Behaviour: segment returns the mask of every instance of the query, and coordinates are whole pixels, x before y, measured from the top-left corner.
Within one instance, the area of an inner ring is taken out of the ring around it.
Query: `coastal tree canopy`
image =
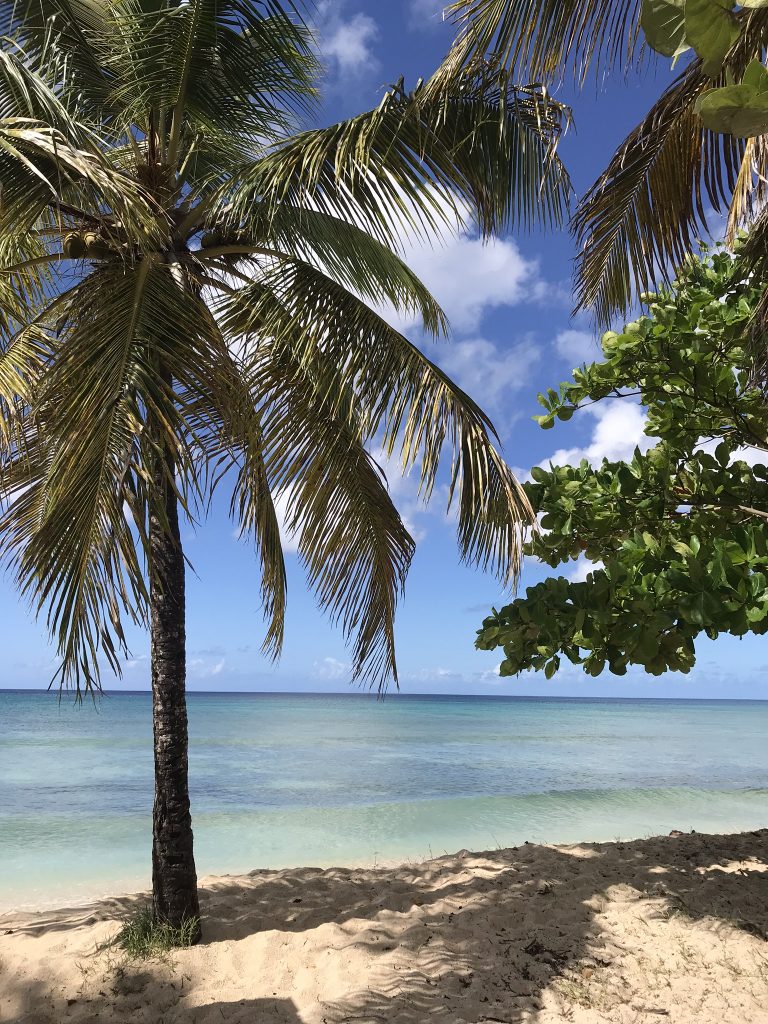
[[[595,677],[606,668],[620,676],[636,664],[655,676],[669,670],[688,672],[695,662],[696,637],[768,632],[768,407],[762,390],[751,381],[752,354],[745,343],[746,329],[763,289],[749,273],[738,241],[734,255],[721,249],[688,258],[669,289],[646,297],[649,314],[602,338],[604,360],[576,370],[571,380],[539,397],[546,412],[537,419],[545,430],[570,419],[585,405],[618,396],[640,401],[647,411],[646,433],[658,441],[645,452],[636,450],[630,462],[535,467],[525,488],[542,526],[529,540],[526,551],[551,567],[565,566],[581,556],[593,564],[585,582],[556,575],[527,589],[526,594],[486,618],[477,638],[478,649],[503,648],[502,676],[536,668],[551,677],[566,659]]]

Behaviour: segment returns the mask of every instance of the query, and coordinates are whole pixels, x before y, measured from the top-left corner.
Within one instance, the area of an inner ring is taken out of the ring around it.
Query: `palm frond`
[[[0,120],[5,121],[20,118],[40,122],[63,133],[73,143],[80,144],[87,134],[70,111],[55,86],[62,83],[49,81],[48,77],[32,70],[29,56],[19,45],[8,46],[0,51]],[[63,70],[57,70],[59,76],[67,73]]]
[[[184,133],[190,138],[198,133],[229,140],[230,159],[238,152],[251,155],[278,132],[285,135],[296,111],[305,109],[314,94],[312,84],[317,71],[306,28],[278,4],[254,4],[244,0],[192,0],[184,4],[145,9],[138,5],[122,5],[115,13],[113,27],[97,45],[100,61],[114,83],[108,104],[123,127],[145,123],[148,111],[156,112],[155,130],[168,135],[166,161],[176,166]]]
[[[112,232],[116,243],[123,241],[141,245],[162,240],[168,234],[169,225],[161,209],[140,183],[112,167],[96,145],[81,149],[58,130],[31,119],[14,118],[0,122],[0,188],[4,197],[0,213],[0,230],[17,236],[29,234],[47,210],[51,216],[48,223],[61,222],[59,214],[68,202],[89,212],[92,219]]]
[[[566,112],[541,91],[515,89],[505,72],[487,66],[467,73],[440,90],[427,92],[425,85],[407,94],[400,85],[389,90],[376,110],[324,129],[301,133],[244,169],[222,190],[219,205],[234,226],[245,220],[254,201],[308,207],[353,223],[396,249],[405,230],[438,233],[470,214],[486,237],[513,223],[522,227],[535,223],[560,223],[568,208],[570,181],[554,150]]]
[[[31,238],[32,245],[19,246],[13,238],[6,238],[4,244],[0,240],[0,462],[11,454],[17,446],[23,445],[23,415],[33,397],[36,386],[47,365],[51,350],[44,324],[33,313],[45,299],[46,274],[44,268],[33,267],[29,272],[22,274],[8,274],[3,272],[3,264],[25,264],[34,259],[34,251],[39,248]]]
[[[213,378],[209,321],[200,316],[200,305],[173,267],[143,261],[128,272],[120,262],[102,265],[67,294],[55,334],[48,335],[52,352],[27,409],[25,447],[16,451],[3,477],[10,500],[0,525],[7,557],[16,565],[20,589],[45,616],[60,653],[64,680],[87,689],[98,685],[102,656],[116,673],[120,670],[124,615],[143,623],[148,599],[143,568],[153,473],[159,453],[171,452],[178,471],[177,495],[186,510],[201,491],[199,443],[193,419],[186,420],[176,391],[157,368],[166,368],[181,393],[217,389],[219,378]]]
[[[140,326],[150,315],[147,299],[147,264],[136,273],[118,281],[113,275],[95,275],[70,298],[78,317],[60,350],[55,372],[45,377],[36,401],[36,415],[29,417],[30,445],[6,476],[12,499],[0,525],[6,540],[6,551],[16,564],[20,589],[40,611],[46,610],[49,627],[57,642],[65,680],[88,689],[98,685],[100,655],[117,672],[124,639],[120,608],[140,622],[145,613],[148,599],[132,535],[124,513],[125,479],[135,461],[141,421],[136,394],[136,349]]]
[[[512,225],[559,224],[567,215],[571,184],[555,150],[569,113],[542,88],[517,88],[498,60],[474,61],[448,80],[389,89],[378,109],[329,128],[287,135],[313,98],[316,66],[300,3],[244,0],[0,0],[0,23],[7,37],[0,65],[0,458],[3,499],[0,536],[22,592],[45,618],[56,641],[65,683],[96,688],[103,662],[119,673],[126,619],[147,620],[151,525],[205,512],[218,485],[232,485],[232,515],[256,544],[267,625],[265,648],[275,656],[282,646],[287,586],[277,503],[286,503],[310,584],[354,648],[354,674],[382,688],[395,676],[394,613],[414,547],[369,450],[374,445],[417,472],[425,501],[445,479],[463,558],[514,582],[520,563],[522,529],[534,522],[530,505],[497,451],[491,421],[447,376],[370,307],[388,304],[420,319],[434,336],[448,331],[443,311],[401,257],[404,229],[430,236],[473,218],[484,237]]]
[[[200,467],[201,483],[211,496],[224,479],[232,488],[230,511],[239,528],[241,537],[247,536],[253,539],[260,568],[260,586],[263,612],[268,623],[262,650],[273,658],[279,656],[283,646],[287,589],[287,581],[279,523],[270,487],[270,481],[265,459],[265,441],[259,397],[251,393],[243,366],[221,333],[219,325],[203,302],[198,302],[198,314],[206,326],[205,332],[209,342],[205,352],[206,368],[177,392],[184,427],[189,433],[189,447],[201,452],[205,465]],[[193,287],[201,290],[206,284],[195,275]]]
[[[691,250],[700,234],[705,232],[708,207],[716,211],[729,207],[744,155],[745,141],[704,129],[695,111],[696,99],[713,84],[696,61],[679,76],[615,153],[607,169],[581,199],[571,226],[580,247],[576,263],[576,308],[591,308],[600,323],[609,324],[613,314],[627,312],[633,300],[633,290],[648,290]]]
[[[59,83],[70,98],[78,97],[81,113],[102,108],[109,89],[109,79],[100,63],[96,40],[110,30],[115,6],[111,0],[0,0],[0,36],[13,39],[29,54],[49,82]],[[59,72],[50,77],[54,68]]]
[[[381,436],[387,456],[399,449],[404,473],[419,463],[421,495],[428,501],[433,491],[444,448],[451,450],[451,498],[458,504],[461,557],[497,574],[506,583],[516,580],[521,552],[520,533],[534,518],[524,493],[492,444],[493,427],[483,412],[435,364],[354,295],[313,266],[298,261],[290,268],[281,267],[279,273],[264,270],[261,280],[222,300],[220,315],[226,332],[232,336],[271,339],[275,350],[288,349],[301,365],[312,366],[316,381],[316,398],[339,417],[352,393],[362,440]],[[268,390],[268,380],[258,385]]]
[[[633,292],[651,288],[659,277],[664,278],[695,244],[698,236],[706,233],[708,208],[715,212],[729,210],[730,231],[759,205],[764,183],[760,176],[762,148],[728,135],[712,133],[703,128],[694,106],[704,91],[726,84],[725,77],[713,81],[703,72],[697,59],[678,77],[619,148],[606,170],[580,201],[572,225],[580,247],[576,268],[576,308],[592,308],[598,321],[607,325],[614,313],[628,311]],[[728,57],[729,72],[738,80],[755,57],[762,60],[768,40],[768,13],[765,9],[741,10],[741,32]]]
[[[420,317],[425,331],[435,336],[447,334],[448,325],[445,315],[433,296],[406,263],[387,246],[354,224],[318,210],[294,208],[285,202],[272,211],[266,204],[254,203],[246,221],[220,238],[221,244],[199,250],[195,255],[203,262],[225,258],[229,252],[233,258],[247,253],[250,243],[255,251],[272,252],[276,257],[289,263],[296,258],[317,265],[344,286],[375,305],[391,304],[398,312]]]
[[[768,193],[768,140],[764,137],[754,137],[746,140],[741,164],[734,187],[730,206],[725,239],[728,245],[732,245],[741,230],[748,228],[755,218],[763,210]]]
[[[478,59],[490,55],[526,81],[547,81],[564,76],[566,67],[572,64],[575,77],[581,82],[594,63],[598,73],[607,72],[618,64],[626,68],[631,64],[638,48],[641,0],[489,0],[459,0],[446,6],[446,14],[458,27],[458,37],[437,77],[450,78]]]
[[[383,475],[363,446],[350,388],[332,398],[316,375],[317,366],[296,358],[290,345],[274,346],[261,344],[251,359],[248,375],[253,395],[261,397],[263,405],[265,460],[273,490],[287,498],[287,529],[298,536],[298,551],[321,608],[342,626],[345,637],[353,643],[353,676],[383,690],[390,678],[397,682],[394,627],[397,599],[402,592],[415,547],[389,495]]]

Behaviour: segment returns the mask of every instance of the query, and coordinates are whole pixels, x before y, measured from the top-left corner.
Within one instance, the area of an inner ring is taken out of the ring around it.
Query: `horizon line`
[[[460,699],[518,701],[530,700],[539,701],[578,701],[673,702],[768,703],[768,698],[749,697],[675,696],[631,696],[548,694],[443,693],[390,691],[384,694],[368,691],[226,690],[209,690],[187,689],[186,696],[216,696],[332,697],[380,699],[397,698]],[[63,698],[69,696],[76,697],[75,689],[53,689],[46,687],[17,687],[0,685],[0,692],[44,694],[56,694]],[[106,689],[92,694],[83,693],[82,697],[152,696],[152,689]]]

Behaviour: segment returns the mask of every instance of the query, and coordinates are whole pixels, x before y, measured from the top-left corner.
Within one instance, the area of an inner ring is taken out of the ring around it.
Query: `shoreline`
[[[151,880],[147,871],[147,876],[108,880],[93,886],[77,885],[78,894],[72,897],[57,896],[25,900],[10,906],[0,890],[0,932],[6,920],[17,917],[54,913],[85,911],[88,907],[125,899],[138,901],[151,899]],[[406,869],[427,864],[451,856],[447,850],[436,853],[428,842],[422,852],[410,854],[404,852],[390,856],[355,857],[314,861],[309,865],[292,862],[258,867],[250,870],[208,871],[198,873],[199,888],[215,885],[218,881],[252,877],[260,872],[277,874],[286,872],[348,870],[372,871]],[[551,841],[539,836],[524,840],[516,846],[494,846],[498,851],[523,849],[529,847],[564,849],[579,846],[617,845],[669,838],[672,834],[667,832],[620,835],[605,830],[604,834],[593,834],[588,838],[577,841],[567,838]],[[673,829],[685,835],[732,836],[749,835],[761,831],[759,827],[718,827],[712,823],[702,822],[700,828]]]
[[[204,938],[200,946],[176,951],[165,961],[129,962],[115,950],[94,952],[116,934],[120,920],[143,902],[142,894],[110,898],[73,908],[1,915],[0,920],[0,1020],[9,1024],[55,1024],[93,1020],[209,1024],[223,1019],[239,1024],[341,1024],[352,1019],[359,1024],[416,1024],[429,1018],[437,1024],[600,1022],[631,1024],[664,1019],[681,1024],[768,1023],[768,829],[732,834],[693,833],[620,842],[522,846],[479,853],[466,851],[399,866],[263,869],[237,876],[207,876],[200,880]]]

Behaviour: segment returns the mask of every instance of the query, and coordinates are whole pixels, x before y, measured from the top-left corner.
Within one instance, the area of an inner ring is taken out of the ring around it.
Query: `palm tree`
[[[650,289],[690,252],[697,239],[707,232],[707,213],[727,212],[729,240],[744,224],[753,224],[747,253],[762,261],[768,245],[768,210],[765,203],[768,174],[768,144],[765,137],[741,139],[707,130],[694,109],[703,92],[726,84],[725,74],[712,80],[704,71],[700,59],[691,60],[616,151],[607,168],[579,201],[571,225],[578,244],[575,276],[576,308],[592,308],[599,323],[608,324],[615,314],[628,312],[638,292]],[[433,83],[441,88],[465,72],[483,54],[492,52],[502,65],[542,82],[560,81],[570,68],[581,83],[592,69],[601,78],[617,69],[626,74],[656,57],[643,43],[640,25],[640,0],[460,0],[448,8],[459,27],[456,43]],[[763,60],[768,42],[768,9],[743,9],[737,13],[742,31],[727,60],[737,82],[752,59]]]
[[[286,580],[275,497],[287,498],[287,520],[318,601],[353,644],[354,676],[377,687],[397,679],[393,616],[414,549],[369,449],[375,444],[420,474],[421,494],[430,497],[444,449],[451,453],[450,494],[457,507],[461,557],[512,581],[518,570],[521,526],[531,521],[531,507],[494,445],[493,427],[478,406],[375,310],[385,303],[417,314],[432,336],[446,333],[444,313],[396,252],[403,228],[432,234],[469,209],[484,236],[515,222],[558,222],[567,207],[569,181],[554,152],[563,111],[537,89],[515,89],[503,69],[478,64],[442,88],[392,86],[377,109],[328,128],[297,130],[314,103],[317,64],[310,35],[293,4],[267,0],[31,0],[2,6],[4,43],[0,62],[0,423],[3,549],[25,598],[45,617],[59,652],[61,683],[82,692],[97,690],[103,665],[119,673],[127,620],[150,626],[156,791],[153,818],[153,904],[156,921],[198,929],[198,906],[187,778],[184,574],[179,518],[202,515],[219,486],[230,488],[232,516],[253,539],[260,563],[267,652],[277,656],[283,641]]]

